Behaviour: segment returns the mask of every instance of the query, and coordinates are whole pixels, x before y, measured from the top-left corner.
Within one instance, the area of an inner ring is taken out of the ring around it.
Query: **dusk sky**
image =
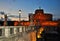
[[[40,7],[44,9],[44,12],[51,13],[52,13],[55,18],[60,18],[60,0],[0,0],[0,11],[3,11],[8,14],[9,12],[10,14],[8,15],[13,15],[11,14],[19,16],[18,15],[18,10],[21,9],[22,11],[22,16],[26,17],[28,14],[28,13],[32,13],[37,9]]]

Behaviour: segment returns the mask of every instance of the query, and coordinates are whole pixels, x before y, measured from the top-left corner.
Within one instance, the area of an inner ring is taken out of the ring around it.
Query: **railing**
[[[31,26],[0,26],[0,41],[17,41],[19,39],[16,37],[20,36],[18,37],[22,37],[23,33],[26,32],[24,33],[29,32],[35,29],[32,29],[35,27]]]

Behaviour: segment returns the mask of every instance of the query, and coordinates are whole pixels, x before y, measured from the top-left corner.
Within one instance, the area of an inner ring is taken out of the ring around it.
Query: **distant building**
[[[29,21],[25,21],[25,20],[20,22],[20,25],[25,26],[30,26],[32,24],[35,26],[39,26],[37,25],[43,26],[41,24],[45,22],[48,22],[48,25],[51,21],[51,24],[53,20],[52,19],[53,15],[49,13],[44,13],[44,10],[42,9],[37,9],[36,11],[35,9],[35,14],[30,13],[29,16]],[[19,21],[12,21],[8,21],[6,19],[6,17],[4,22],[6,22],[6,20],[8,24],[7,23],[8,27],[10,22],[11,23],[12,22],[12,24],[11,24],[9,25],[17,26],[18,26]],[[1,23],[4,24],[0,21],[1,22],[0,24],[1,26]],[[55,22],[55,21],[54,20],[54,22]],[[58,23],[58,22],[57,21],[57,23]],[[55,25],[54,24],[54,26],[55,26]]]

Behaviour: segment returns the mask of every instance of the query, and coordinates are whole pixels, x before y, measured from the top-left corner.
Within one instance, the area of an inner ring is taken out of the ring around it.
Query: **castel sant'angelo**
[[[34,11],[36,12],[34,14],[30,13],[29,16],[29,21],[22,21],[21,20],[20,25],[27,26],[33,25],[36,26],[40,25],[41,26],[58,26],[59,25],[59,21],[58,20],[56,21],[53,20],[53,15],[49,13],[44,13],[44,10],[42,9],[38,9]],[[14,26],[18,26],[18,22],[16,22],[18,21],[14,22]]]
[[[34,14],[30,13],[29,16],[29,20],[27,21],[23,21],[25,20],[18,22],[20,21],[7,21],[7,15],[5,15],[5,21],[2,22],[0,21],[1,24],[0,25],[5,25],[6,21],[7,22],[7,26],[18,26],[20,24],[22,26],[29,26],[33,25],[34,26],[39,26],[37,25],[42,26],[55,26],[53,27],[59,26],[60,22],[59,20],[53,20],[53,15],[49,13],[44,13],[44,10],[42,9],[36,9]]]

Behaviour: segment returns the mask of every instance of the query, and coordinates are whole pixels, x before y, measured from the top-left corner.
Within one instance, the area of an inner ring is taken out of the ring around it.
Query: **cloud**
[[[14,15],[10,15],[7,17],[11,17],[20,18],[18,16]]]
[[[0,13],[0,14],[4,15],[5,14],[2,10]]]

